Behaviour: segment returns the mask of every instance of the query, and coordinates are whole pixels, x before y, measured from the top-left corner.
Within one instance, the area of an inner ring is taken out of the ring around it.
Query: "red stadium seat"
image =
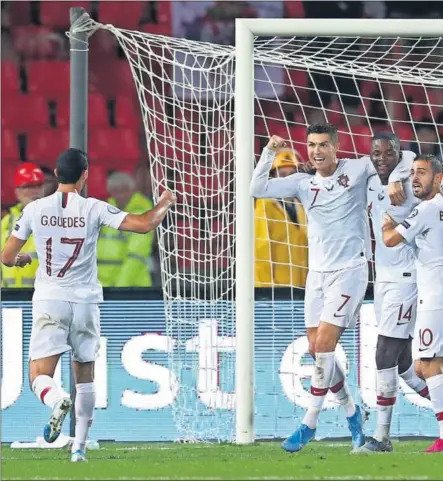
[[[41,24],[58,29],[68,28],[70,24],[70,16],[69,11],[71,7],[81,7],[88,11],[90,10],[90,2],[81,1],[75,2],[68,1],[58,2],[42,1],[40,4],[40,18]]]
[[[45,96],[49,99],[56,99],[65,96],[69,97],[70,85],[70,66],[68,61],[34,61],[28,63],[27,69],[28,75],[28,88],[29,92],[39,93]]]
[[[148,33],[159,35],[170,36],[172,32],[171,33],[171,28],[170,24],[144,24],[140,26],[139,30],[143,32]]]
[[[95,164],[91,162],[88,169],[87,193],[88,197],[92,197],[104,200],[109,197],[107,190],[107,172],[104,166]]]
[[[10,128],[18,132],[23,132],[28,130],[37,129],[50,126],[50,122],[48,104],[45,98],[39,95],[25,94],[4,96],[2,100],[2,127]]]
[[[143,10],[147,7],[147,2],[134,1],[116,2],[101,1],[99,4],[99,9],[98,13],[100,23],[109,23],[114,25],[119,28],[130,29],[135,29],[139,26]]]
[[[198,221],[192,220],[189,217],[182,220],[178,220],[175,229],[175,234],[170,235],[177,254],[178,267],[182,270],[194,269],[200,272],[211,265],[208,254],[210,251],[208,241],[203,240],[205,233],[201,228]]]
[[[17,135],[13,131],[2,128],[1,137],[1,154],[2,166],[7,163],[11,161],[19,161],[20,157],[19,144]],[[2,178],[3,181],[3,175]]]
[[[15,2],[9,2],[9,16],[10,22],[12,27],[23,25],[28,25],[31,23],[30,14],[30,1],[19,1]]]
[[[5,161],[4,152],[4,143],[3,130],[2,133],[2,152],[1,175],[1,202],[2,206],[10,206],[14,205],[17,201],[15,194],[15,190],[13,181],[15,172],[17,168],[20,164],[18,161],[9,159],[10,160]]]
[[[90,93],[88,96],[88,128],[105,127],[109,127],[109,119],[106,99],[101,95],[97,93]],[[70,100],[68,96],[64,96],[57,101],[56,114],[56,118],[57,126],[63,128],[69,128]]]
[[[157,20],[159,24],[166,24],[171,25],[172,14],[171,13],[171,2],[167,1],[158,1],[157,4]]]
[[[46,129],[28,133],[27,154],[26,159],[30,161],[53,168],[55,164],[56,159],[61,152],[69,147],[69,131],[65,129]]]
[[[16,63],[3,61],[1,63],[1,92],[7,94],[12,93],[19,92],[20,88],[19,70]]]
[[[285,8],[285,18],[305,18],[305,13],[302,1],[286,1],[284,2]]]
[[[133,97],[119,96],[115,102],[115,122],[118,127],[129,127],[133,129],[139,131],[141,124],[141,118],[140,107],[138,101]]]
[[[138,135],[132,129],[124,129],[109,128],[105,129],[98,129],[91,132],[89,138],[89,155],[92,161],[99,161],[102,165],[106,166],[108,170],[120,170],[123,165],[126,170],[130,167],[134,168],[141,158],[140,148]]]

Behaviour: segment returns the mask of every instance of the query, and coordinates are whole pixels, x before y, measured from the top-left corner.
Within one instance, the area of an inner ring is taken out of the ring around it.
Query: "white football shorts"
[[[376,321],[378,326],[379,334],[388,337],[399,339],[407,339],[413,335],[416,321],[417,311],[417,285],[413,283],[376,282],[374,289],[374,305]]]
[[[329,272],[308,271],[305,295],[305,324],[306,328],[314,328],[319,326],[320,320],[344,328],[351,328],[355,327],[366,291],[368,283],[368,265],[366,263],[355,267]]]
[[[430,310],[426,311],[418,310],[417,317],[412,345],[412,352],[414,360],[424,358],[443,357],[443,309],[439,309],[437,310]]]
[[[79,362],[90,362],[96,360],[100,345],[100,313],[98,304],[83,304],[52,300],[33,301],[33,322],[29,354],[30,360],[35,360],[66,352],[72,349],[72,359]]]

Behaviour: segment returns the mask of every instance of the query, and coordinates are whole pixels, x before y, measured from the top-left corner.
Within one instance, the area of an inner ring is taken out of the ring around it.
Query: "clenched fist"
[[[168,190],[164,190],[159,199],[159,203],[169,203],[169,205],[174,205],[176,202],[176,197],[174,193]]]
[[[15,265],[16,267],[20,267],[22,268],[26,266],[27,265],[32,263],[32,259],[30,255],[26,253],[21,253],[17,255]]]
[[[267,145],[267,148],[272,151],[276,151],[280,148],[286,147],[287,145],[286,141],[280,137],[275,135],[273,135],[270,139]]]

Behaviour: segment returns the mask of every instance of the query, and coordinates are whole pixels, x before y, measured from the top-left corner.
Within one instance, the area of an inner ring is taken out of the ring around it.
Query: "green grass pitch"
[[[443,480],[443,454],[422,454],[423,449],[430,445],[430,441],[403,441],[394,443],[394,452],[360,456],[350,455],[350,444],[341,442],[313,442],[300,453],[290,454],[283,452],[277,442],[265,442],[247,446],[240,446],[224,444],[136,444],[102,443],[100,450],[88,452],[89,463],[85,464],[71,464],[68,450],[46,450],[40,449],[30,450],[12,449],[7,446],[2,446],[2,479],[15,480],[62,480],[89,480],[206,479],[246,480],[251,479],[301,479],[306,480],[323,479],[370,480],[374,479],[431,480]]]

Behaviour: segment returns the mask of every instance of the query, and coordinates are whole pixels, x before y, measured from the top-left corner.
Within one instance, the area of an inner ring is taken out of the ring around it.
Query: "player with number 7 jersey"
[[[30,355],[30,382],[32,390],[40,400],[52,410],[49,420],[44,429],[44,439],[51,444],[60,434],[63,421],[72,407],[72,401],[63,395],[55,383],[53,377],[60,356],[71,349],[77,394],[75,399],[76,429],[71,458],[73,462],[86,461],[85,448],[88,431],[92,423],[95,402],[94,365],[100,347],[100,320],[99,303],[103,301],[103,292],[97,276],[97,243],[101,226],[143,234],[152,231],[160,224],[175,201],[175,195],[165,190],[154,208],[142,214],[128,214],[105,202],[92,198],[85,198],[80,195],[88,176],[88,161],[85,153],[77,149],[68,149],[60,154],[56,162],[55,172],[60,186],[54,194],[30,203],[26,206],[2,252],[1,259],[5,265],[22,267],[31,261],[28,255],[19,252],[30,236],[34,236],[39,263],[34,289],[33,302],[33,324],[29,351]]]
[[[363,427],[365,412],[355,404],[347,386],[344,369],[335,357],[336,346],[344,329],[354,327],[365,295],[368,282],[368,261],[370,257],[370,237],[367,210],[367,181],[377,173],[370,159],[337,159],[339,141],[336,127],[327,123],[318,123],[307,127],[307,148],[309,161],[313,167],[313,172],[300,172],[284,178],[269,179],[269,173],[277,150],[285,146],[285,142],[280,137],[272,137],[265,149],[254,172],[250,187],[251,195],[257,198],[298,198],[304,206],[308,220],[308,234],[309,266],[305,295],[305,322],[309,344],[309,350],[315,361],[314,373],[311,379],[311,402],[300,427],[282,443],[282,449],[291,452],[300,451],[315,435],[318,420],[326,396],[329,390],[333,392],[338,403],[343,406],[352,438],[352,448],[361,447],[365,441]],[[393,172],[390,182],[398,180]],[[392,192],[395,197],[400,192]]]

